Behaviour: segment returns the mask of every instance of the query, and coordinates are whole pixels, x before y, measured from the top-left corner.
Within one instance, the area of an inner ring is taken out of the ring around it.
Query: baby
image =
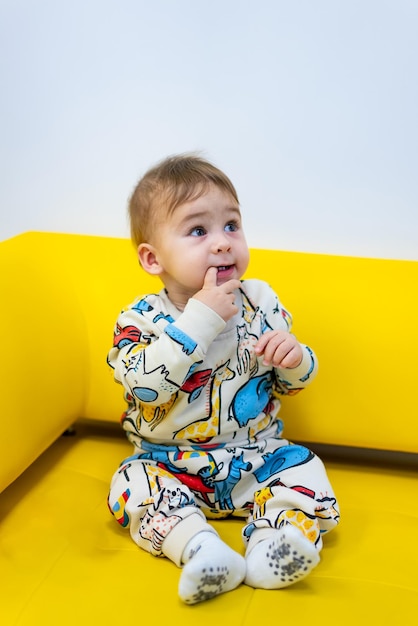
[[[128,528],[135,543],[155,556],[166,556],[182,569],[179,584],[179,597],[186,603],[193,604],[231,590],[243,583],[255,588],[279,589],[301,580],[318,564],[323,534],[335,527],[339,520],[338,505],[321,460],[308,449],[282,438],[283,425],[279,417],[280,395],[297,393],[315,378],[318,363],[312,349],[298,341],[291,331],[292,319],[270,287],[261,280],[242,280],[249,258],[236,190],[227,176],[212,164],[192,154],[170,157],[148,171],[135,188],[129,204],[132,237],[143,270],[162,279],[163,290],[142,296],[121,312],[116,324],[113,346],[107,357],[117,382],[123,385],[128,408],[121,419],[135,453],[123,462],[111,481],[109,508],[121,525]],[[245,558],[225,544],[207,520],[230,516],[242,517]]]

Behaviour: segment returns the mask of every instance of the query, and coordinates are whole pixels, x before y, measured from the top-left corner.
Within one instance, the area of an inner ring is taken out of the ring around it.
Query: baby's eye
[[[206,233],[205,229],[202,227],[194,227],[190,232],[190,234],[191,236],[200,237],[204,236]]]
[[[225,226],[225,231],[230,232],[234,232],[238,230],[239,226],[239,225],[237,222],[233,221],[232,222],[228,222]]]

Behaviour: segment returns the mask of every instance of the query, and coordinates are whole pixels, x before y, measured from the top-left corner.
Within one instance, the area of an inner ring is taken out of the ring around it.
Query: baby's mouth
[[[233,265],[227,265],[217,266],[217,273],[218,279],[222,280],[223,281],[227,280],[233,277],[235,266],[235,265],[231,264]]]

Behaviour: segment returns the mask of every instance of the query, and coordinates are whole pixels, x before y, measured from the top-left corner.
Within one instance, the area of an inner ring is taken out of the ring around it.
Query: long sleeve
[[[292,394],[296,393],[309,385],[316,375],[318,370],[318,363],[317,358],[313,350],[307,345],[300,343],[303,353],[303,357],[301,363],[295,368],[275,368],[276,383],[277,391],[281,394]],[[292,332],[292,328],[293,322],[291,314],[284,308],[275,292],[267,287],[267,293],[270,291],[269,305],[265,308],[265,316],[264,331],[274,329]]]
[[[199,301],[191,299],[176,320],[161,307],[161,300],[158,296],[152,295],[140,300],[126,310],[122,312],[117,321],[114,337],[114,345],[108,356],[108,363],[114,370],[115,380],[121,383],[127,392],[142,402],[157,406],[167,402],[177,392],[197,366],[203,360],[210,345],[214,339],[225,327],[225,322],[216,313]]]
[[[316,372],[316,358],[311,349],[302,344],[303,358],[299,366],[293,369],[272,368],[263,364],[263,358],[256,354],[255,347],[260,336],[269,330],[291,331],[292,321],[290,314],[284,309],[275,293],[266,283],[256,280],[244,280],[237,296],[238,313],[226,323],[211,308],[192,298],[188,302],[183,312],[178,311],[163,290],[158,294],[150,294],[137,300],[119,315],[114,334],[114,344],[108,355],[108,363],[114,369],[114,379],[123,386],[128,407],[122,417],[123,426],[132,442],[140,449],[142,440],[165,445],[173,443],[180,445],[207,442],[224,444],[234,441],[252,441],[270,428],[277,420],[283,393],[291,395],[309,384]]]
[[[276,368],[276,374],[277,386],[281,393],[286,394],[293,394],[305,388],[316,376],[318,369],[318,364],[316,355],[310,347],[300,343],[303,353],[302,362],[296,368],[286,369]]]

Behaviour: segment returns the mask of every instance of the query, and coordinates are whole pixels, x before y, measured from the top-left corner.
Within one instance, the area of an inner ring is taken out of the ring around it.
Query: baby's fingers
[[[287,332],[281,331],[268,331],[260,338],[255,347],[255,350],[258,355],[263,355],[263,365],[272,365],[275,367],[282,367],[284,368],[296,366],[301,357],[301,349],[296,339]]]
[[[241,282],[236,279],[232,279],[224,283],[220,286],[220,288],[223,292],[227,294],[232,293],[241,287]]]
[[[257,342],[255,346],[255,349],[256,353],[260,355],[264,353],[265,348],[269,340],[269,332],[267,332],[262,335]]]
[[[285,345],[285,341],[282,337],[274,336],[268,342],[265,347],[264,352],[263,364],[268,365],[272,364],[275,366],[279,365],[282,360],[287,354],[287,349]]]
[[[217,284],[217,269],[214,267],[209,267],[205,275],[203,286],[202,288],[211,288],[216,286]]]

